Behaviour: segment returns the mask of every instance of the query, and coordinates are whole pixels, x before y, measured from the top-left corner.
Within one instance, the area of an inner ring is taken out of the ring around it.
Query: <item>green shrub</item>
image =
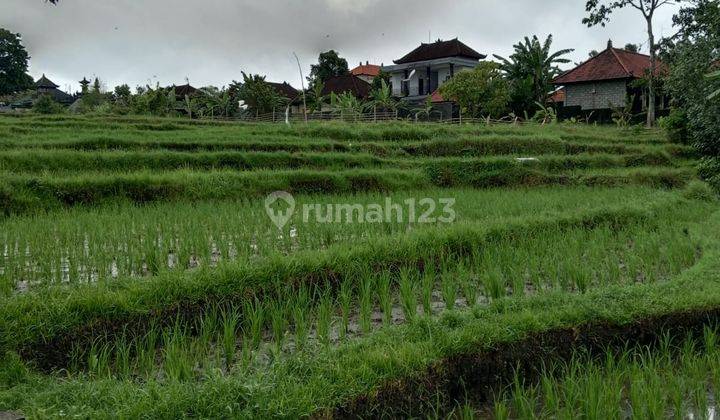
[[[685,188],[682,192],[683,197],[693,200],[698,200],[711,202],[717,200],[718,197],[716,193],[707,183],[700,181],[691,181]]]
[[[660,127],[667,132],[669,138],[673,143],[690,144],[691,140],[688,131],[688,118],[686,113],[683,109],[674,108],[667,117],[660,118],[659,123]]]
[[[56,102],[48,95],[42,94],[33,105],[33,111],[39,114],[49,115],[50,114],[57,114],[61,113],[65,110],[61,105]]]
[[[720,192],[720,160],[716,157],[707,157],[702,159],[701,163],[700,163],[698,172],[701,178],[707,181],[715,190]]]

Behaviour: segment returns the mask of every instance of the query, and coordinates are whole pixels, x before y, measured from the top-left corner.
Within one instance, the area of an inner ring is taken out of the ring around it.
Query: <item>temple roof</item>
[[[43,74],[42,77],[35,82],[35,87],[37,88],[54,89],[59,87],[59,85],[57,85],[51,81]]]

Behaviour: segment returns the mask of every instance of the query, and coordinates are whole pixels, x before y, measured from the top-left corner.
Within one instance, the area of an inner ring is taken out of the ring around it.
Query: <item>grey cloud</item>
[[[389,63],[428,39],[457,37],[483,53],[507,55],[522,36],[554,34],[556,48],[577,48],[572,58],[576,61],[584,60],[591,49],[601,49],[610,37],[623,46],[626,42],[642,43],[645,38],[642,22],[631,10],[619,12],[607,28],[586,28],[581,24],[584,0],[450,0],[442,2],[426,0],[207,0],[203,1],[153,0],[64,0],[55,8],[39,0],[3,0],[0,4],[0,26],[22,33],[31,55],[31,73],[35,76],[45,73],[59,84],[77,89],[77,79],[98,75],[110,87],[123,83],[134,85],[158,82],[162,84],[183,83],[187,76],[194,85],[224,85],[240,77],[241,70],[268,75],[268,80],[287,81],[299,87],[300,79],[292,53],[297,52],[307,72],[320,51],[334,48],[347,58],[351,66],[366,60],[377,63]],[[658,31],[670,32],[672,8],[658,15]]]

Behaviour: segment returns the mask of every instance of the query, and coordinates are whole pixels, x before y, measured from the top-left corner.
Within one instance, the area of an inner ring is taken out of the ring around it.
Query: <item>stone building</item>
[[[648,75],[651,67],[649,55],[613,48],[611,42],[607,49],[571,70],[564,73],[553,80],[553,84],[561,88],[564,96],[562,111],[563,116],[588,116],[592,114],[599,118],[609,116],[613,109],[624,108],[632,100],[632,112],[637,115],[647,111],[648,97],[647,90],[641,81]],[[667,108],[667,99],[660,94],[655,102],[659,112]],[[656,73],[662,73],[667,68],[658,61]]]

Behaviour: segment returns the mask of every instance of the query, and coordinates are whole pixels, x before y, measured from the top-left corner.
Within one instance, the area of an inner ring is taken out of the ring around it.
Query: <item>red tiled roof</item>
[[[646,55],[613,48],[609,48],[575,68],[559,76],[553,80],[554,84],[561,85],[584,82],[621,79],[641,78],[650,68],[650,57]],[[655,72],[663,72],[665,67],[662,63],[658,63],[658,68]]]
[[[548,99],[549,104],[550,103],[564,103],[566,100],[566,92],[564,88],[563,89],[559,89],[551,94]]]
[[[434,43],[428,44],[423,43],[417,48],[400,59],[393,62],[396,64],[401,64],[445,58],[454,57],[461,57],[479,60],[486,58],[486,56],[479,53],[457,39],[446,41],[438,41]]]
[[[452,102],[450,101],[445,99],[442,94],[441,94],[439,89],[435,90],[430,97],[432,103]]]
[[[379,75],[381,68],[380,66],[369,64],[365,64],[367,65],[362,65],[355,68],[351,70],[351,74],[358,76],[363,76],[361,75],[375,77]]]
[[[343,93],[348,92],[359,98],[365,99],[369,97],[373,86],[356,76],[351,74],[346,75],[333,77],[325,81],[322,93],[323,97],[329,95],[332,93],[339,95]]]

